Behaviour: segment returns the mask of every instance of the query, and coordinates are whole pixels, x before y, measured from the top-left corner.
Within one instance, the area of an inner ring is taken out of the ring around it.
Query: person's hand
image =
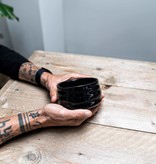
[[[51,102],[56,102],[57,98],[57,84],[61,82],[65,81],[72,78],[78,78],[89,77],[86,75],[75,73],[60,75],[53,75],[49,73],[45,72],[44,72],[41,77],[41,84],[49,90],[50,94]]]
[[[100,108],[101,104],[99,105],[95,108],[90,110],[84,109],[69,110],[60,105],[56,104],[49,104],[44,107],[44,108],[40,110],[40,116],[42,116],[46,118],[46,121],[45,121],[43,126],[45,127],[52,126],[77,126],[79,125],[87,119],[93,116]],[[102,101],[101,102],[102,104]]]
[[[11,127],[11,130],[8,130],[8,135],[1,135],[0,141],[0,145],[7,141],[8,140],[23,133],[34,130],[39,128],[57,126],[77,126],[79,125],[87,119],[94,115],[100,108],[100,105],[93,109],[89,110],[85,109],[69,110],[59,105],[51,103],[40,109],[35,110],[22,113],[20,113],[13,115],[6,116],[2,118],[1,119],[1,131],[5,131]]]

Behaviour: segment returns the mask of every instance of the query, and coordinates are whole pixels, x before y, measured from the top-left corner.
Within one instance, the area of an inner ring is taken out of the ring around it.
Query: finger
[[[58,126],[78,126],[82,124],[82,122],[86,121],[84,119],[82,120],[78,120],[72,119],[70,120],[65,120],[58,124]]]
[[[82,123],[93,115],[93,114],[94,113],[89,110],[82,109],[83,112],[85,112],[85,116],[84,114],[83,117],[79,117],[75,116],[74,119],[72,119],[68,120],[68,124],[74,126],[78,126],[82,124]],[[80,108],[79,112],[81,110]],[[78,110],[77,109],[77,111],[78,111]]]
[[[92,109],[91,108],[92,114],[92,115],[96,115],[94,114],[96,113],[100,110],[100,106]]]
[[[53,103],[57,101],[57,96],[55,95],[53,96],[51,96],[51,102]]]
[[[105,97],[103,93],[101,97],[102,98],[102,102],[104,98]]]
[[[55,89],[54,87],[50,89],[50,94],[51,102],[56,102],[57,98],[57,92],[56,87]]]
[[[89,110],[79,109],[75,109],[77,110],[67,110],[64,114],[64,118],[68,119],[69,120],[84,120],[92,116],[92,112]]]
[[[92,113],[92,115],[93,115],[99,111],[102,107],[102,103],[104,102],[104,98],[103,97],[100,103],[97,107],[91,109]]]
[[[74,74],[69,74],[69,78],[80,78],[91,77],[88,75],[82,74],[72,73]]]

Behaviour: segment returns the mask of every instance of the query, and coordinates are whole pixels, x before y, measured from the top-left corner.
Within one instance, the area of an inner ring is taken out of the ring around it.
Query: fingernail
[[[85,111],[86,118],[88,118],[92,116],[92,112],[90,111]]]

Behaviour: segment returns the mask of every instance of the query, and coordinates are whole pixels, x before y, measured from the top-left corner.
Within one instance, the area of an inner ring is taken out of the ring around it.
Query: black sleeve
[[[0,73],[4,74],[14,79],[18,79],[18,75],[20,67],[23,63],[28,62],[28,59],[25,58],[16,52],[12,50],[8,49],[8,48],[1,45],[0,46]]]

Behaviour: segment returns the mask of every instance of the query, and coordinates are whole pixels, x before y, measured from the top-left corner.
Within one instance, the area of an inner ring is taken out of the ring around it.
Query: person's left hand
[[[41,120],[38,121],[41,122],[42,122],[43,119],[42,127],[60,126],[78,126],[82,124],[83,122],[89,118],[91,118],[99,109],[100,111],[101,106],[103,102],[103,97],[99,105],[94,108],[89,110],[87,109],[80,109],[70,110],[60,105],[52,103],[50,104],[48,104],[39,110],[38,112],[40,116]]]
[[[49,90],[51,99],[51,102],[56,102],[57,98],[57,84],[61,82],[65,81],[72,78],[82,78],[87,77],[89,76],[77,73],[73,73],[61,75],[53,75],[49,73],[45,72],[44,72],[41,77],[41,84]]]

